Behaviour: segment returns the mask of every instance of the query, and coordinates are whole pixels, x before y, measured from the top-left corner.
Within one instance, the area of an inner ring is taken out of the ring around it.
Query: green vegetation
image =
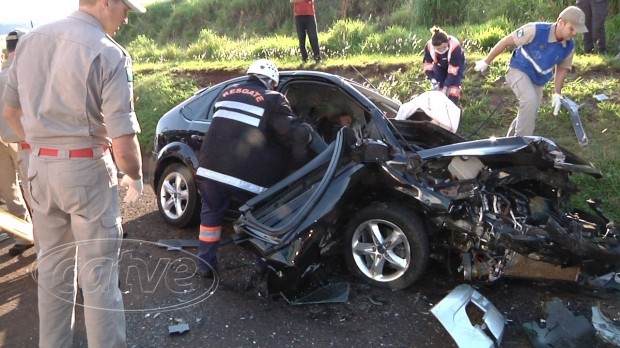
[[[504,53],[498,57],[487,74],[473,72],[473,63],[480,58],[502,37],[526,22],[534,20],[554,21],[559,11],[574,1],[553,1],[527,0],[520,2],[461,0],[366,0],[348,1],[347,18],[342,19],[343,1],[317,1],[320,44],[326,60],[318,66],[301,66],[292,20],[292,6],[288,1],[258,0],[250,2],[242,0],[171,0],[152,4],[144,16],[131,16],[130,25],[122,30],[118,40],[127,47],[134,59],[136,108],[143,131],[139,139],[145,151],[152,150],[155,125],[161,115],[200,88],[221,80],[223,76],[242,75],[251,60],[264,57],[273,59],[281,70],[316,69],[337,73],[363,82],[367,80],[383,94],[404,102],[430,88],[422,73],[421,52],[430,35],[428,27],[437,23],[461,41],[467,53],[468,67],[463,84],[462,115],[459,133],[473,139],[504,135],[517,110],[516,98],[502,80],[510,53]],[[578,49],[574,64],[575,70],[568,78],[563,93],[584,106],[579,111],[591,142],[588,147],[578,147],[568,114],[564,111],[553,117],[550,102],[552,83],[545,87],[545,97],[539,116],[536,133],[553,139],[559,144],[592,161],[606,176],[599,181],[580,174],[573,177],[583,191],[575,204],[582,206],[585,198],[594,197],[602,199],[616,220],[620,220],[620,88],[620,60],[614,60],[613,56],[583,55],[579,36]],[[620,44],[620,17],[617,0],[612,0],[606,24],[609,50],[613,53]],[[603,93],[610,97],[606,102],[596,102],[593,95]]]

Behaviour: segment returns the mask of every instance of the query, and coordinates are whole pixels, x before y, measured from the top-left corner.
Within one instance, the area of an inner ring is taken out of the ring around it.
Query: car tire
[[[349,222],[346,229],[344,242],[345,250],[345,261],[350,272],[374,286],[392,289],[403,289],[409,287],[422,276],[428,264],[429,256],[429,246],[427,233],[421,220],[413,211],[395,203],[376,203],[359,211]]]
[[[157,198],[158,210],[168,224],[178,227],[184,227],[197,224],[199,220],[200,212],[200,204],[198,192],[194,178],[188,167],[178,163],[174,163],[166,168],[161,176],[157,186]]]

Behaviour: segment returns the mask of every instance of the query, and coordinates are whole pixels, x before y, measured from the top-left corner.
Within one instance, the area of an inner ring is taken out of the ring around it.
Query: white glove
[[[143,182],[142,178],[138,180],[134,180],[130,177],[128,175],[124,175],[121,181],[121,187],[127,187],[127,192],[124,199],[124,203],[135,203],[139,199],[142,194],[143,190]]]
[[[431,91],[435,91],[439,90],[440,84],[435,78],[431,79]]]
[[[489,66],[484,60],[478,60],[480,61],[476,61],[475,65],[474,70],[478,72],[483,72],[487,70]]]
[[[559,111],[561,107],[561,103],[562,95],[557,93],[554,93],[552,99],[552,107],[554,108],[553,113],[553,115],[558,115]]]

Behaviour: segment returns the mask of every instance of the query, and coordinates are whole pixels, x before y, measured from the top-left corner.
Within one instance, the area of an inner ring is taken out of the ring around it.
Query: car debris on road
[[[443,299],[432,308],[431,312],[440,322],[452,337],[456,343],[461,348],[493,348],[499,346],[503,338],[506,320],[499,310],[487,299],[481,294],[468,284],[461,284],[456,287]],[[468,304],[473,304],[484,313],[482,320],[484,322],[474,324],[468,313],[467,308]]]

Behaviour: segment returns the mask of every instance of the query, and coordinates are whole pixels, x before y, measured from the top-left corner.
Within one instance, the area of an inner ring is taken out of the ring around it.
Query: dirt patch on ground
[[[372,64],[361,67],[348,66],[332,67],[326,67],[319,65],[312,64],[305,66],[300,66],[298,70],[311,70],[327,72],[341,76],[364,84],[369,78],[380,78],[396,71],[403,71],[407,70],[411,67],[404,64],[400,65],[391,65],[387,68],[377,64]],[[207,87],[245,74],[244,70],[193,70],[185,72],[176,72],[174,76],[187,78],[194,82],[201,87]],[[146,70],[140,72],[143,74],[148,74],[151,72]]]

